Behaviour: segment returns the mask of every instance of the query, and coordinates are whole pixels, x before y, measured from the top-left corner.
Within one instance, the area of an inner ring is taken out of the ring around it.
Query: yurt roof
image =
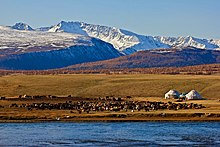
[[[173,89],[169,91],[165,94],[174,95],[179,95],[179,92],[175,90],[174,91]]]
[[[192,90],[185,96],[189,99],[202,99],[202,97],[196,90]]]

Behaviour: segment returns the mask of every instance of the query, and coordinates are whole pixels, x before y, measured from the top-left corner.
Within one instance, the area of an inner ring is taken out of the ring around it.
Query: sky
[[[207,38],[220,39],[220,0],[0,0],[0,25],[12,25],[18,22],[24,22],[35,28],[43,26],[49,26],[57,24],[61,21],[80,21],[95,24],[110,26],[128,30],[136,33],[145,35],[172,36],[193,36],[201,38]]]

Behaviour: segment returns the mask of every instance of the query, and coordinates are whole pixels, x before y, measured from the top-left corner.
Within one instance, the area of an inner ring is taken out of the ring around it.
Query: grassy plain
[[[5,107],[0,109],[0,122],[25,122],[48,121],[56,121],[57,117],[61,118],[61,121],[153,121],[220,121],[220,75],[146,75],[142,74],[132,75],[109,75],[101,74],[81,75],[75,74],[77,75],[13,75],[0,77],[0,96],[12,97],[12,100],[0,100],[0,105]],[[194,89],[201,93],[203,97],[207,98],[207,100],[187,101],[187,103],[195,103],[204,105],[207,108],[199,109],[173,110],[162,110],[146,112],[145,111],[127,112],[122,111],[118,112],[91,112],[90,114],[73,112],[69,110],[33,110],[29,111],[24,108],[9,108],[10,104],[15,103],[20,104],[24,103],[45,102],[55,103],[64,102],[69,98],[33,100],[13,100],[13,97],[18,97],[18,95],[49,95],[64,96],[71,95],[74,97],[103,97],[112,95],[117,97],[120,96],[132,96],[132,101],[162,101],[166,102],[171,101],[163,99],[165,93],[171,89],[175,89],[181,92],[187,92]],[[162,117],[161,114],[166,114],[166,117]]]
[[[82,75],[75,74],[71,75],[16,75],[4,76],[0,77],[0,96],[5,96],[10,97],[27,94],[28,95],[70,95],[78,97],[90,97],[109,96],[111,95],[116,96],[120,96],[147,97],[163,97],[166,92],[171,89],[175,89],[181,92],[187,92],[193,89],[197,90],[204,98],[213,99],[220,99],[220,75],[148,75],[144,74],[116,75],[94,74]]]

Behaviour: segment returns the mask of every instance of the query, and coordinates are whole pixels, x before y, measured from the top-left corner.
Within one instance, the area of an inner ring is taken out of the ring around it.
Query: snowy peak
[[[60,23],[54,26],[50,29],[49,28],[49,32],[64,32],[84,35],[100,39],[101,40],[111,44],[117,49],[125,54],[131,54],[138,51],[145,50],[160,48],[165,48],[178,47],[182,48],[187,47],[193,47],[201,49],[215,49],[219,48],[219,44],[220,44],[218,40],[215,40],[201,39],[190,36],[184,37],[170,37],[154,36],[150,36],[140,35],[126,30],[120,29],[113,27],[104,26],[91,24],[80,22],[69,22],[61,21]]]
[[[169,46],[154,39],[153,36],[146,36],[137,34],[126,30],[120,29],[114,27],[110,27],[97,25],[88,24],[84,23],[83,25],[82,23],[82,29],[87,32],[88,35],[92,37],[98,38],[106,42],[110,43],[117,49],[125,54],[130,54],[136,52],[136,51],[153,49],[158,48],[165,48],[169,47]]]
[[[92,37],[98,38],[104,41],[112,44],[116,49],[121,50],[128,48],[135,45],[139,43],[139,39],[135,36],[125,34],[122,30],[114,27],[110,27],[97,25],[88,24],[84,23],[83,25],[82,23],[82,29],[87,32],[88,35]]]
[[[47,31],[50,32],[64,32],[76,34],[86,35],[87,37],[87,33],[86,32],[82,30],[81,25],[81,23],[79,22],[69,22],[61,21],[60,23],[52,27]]]
[[[188,47],[194,47],[200,49],[216,49],[216,50],[220,48],[220,40],[206,39],[201,39],[190,36],[182,37],[170,37],[156,36],[152,36],[140,35],[133,32],[121,29],[114,27],[105,26],[101,25],[90,24],[82,22],[77,22],[69,21],[71,22],[62,21],[61,22],[53,26],[49,27],[44,27],[36,29],[35,30],[35,31],[42,32],[64,32],[72,34],[79,34],[85,36],[87,36],[99,39],[105,42],[112,44],[114,48],[115,48],[124,54],[131,54],[138,51],[162,48],[168,48],[177,47],[181,48]],[[11,28],[19,30],[33,30],[31,27],[26,24],[22,23],[17,23],[17,24],[11,27]]]
[[[64,33],[52,33],[36,31],[23,31],[12,29],[9,27],[1,27],[0,25],[0,56],[3,51],[6,52],[3,54],[14,53],[21,53],[37,51],[47,51],[65,48],[67,48],[71,46],[92,46],[93,44],[91,40],[92,38],[90,37],[76,34]]]
[[[153,37],[157,40],[172,47],[188,47],[188,46],[197,48],[202,49],[214,49],[219,47],[218,45],[211,42],[211,40],[205,39],[201,39],[190,36],[184,37],[167,37],[155,36],[157,37]]]
[[[139,41],[137,37],[133,35],[128,35],[122,32],[122,30],[114,27],[103,26],[99,25],[89,24],[81,22],[69,22],[61,21],[60,23],[54,26],[50,29],[49,28],[48,32],[64,32],[78,34],[84,35],[100,39],[101,40],[107,42],[111,44],[117,49],[122,50],[126,48],[128,48],[134,45],[139,43]],[[134,34],[134,33],[127,31],[128,34]]]
[[[11,26],[12,29],[21,30],[25,30],[31,31],[35,30],[33,29],[28,25],[24,23],[19,22],[21,23],[16,23],[15,25]]]
[[[58,33],[35,31],[23,31],[13,29],[9,27],[0,26],[0,69],[24,69],[28,70],[45,69],[59,68],[75,64],[88,62],[101,60],[105,60],[115,58],[121,56],[121,53],[118,51],[110,44],[95,38],[90,37],[77,34],[65,33]]]

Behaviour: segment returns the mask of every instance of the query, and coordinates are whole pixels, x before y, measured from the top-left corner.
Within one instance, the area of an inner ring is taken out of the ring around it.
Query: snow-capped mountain
[[[127,53],[125,54],[130,54],[140,50],[152,49],[157,48],[164,47],[168,47],[167,45],[157,41],[151,36],[146,36],[140,35],[124,30],[113,27],[102,26],[98,25],[89,24],[81,22],[65,22],[63,21],[61,22],[50,29],[49,28],[48,32],[65,32],[69,33],[80,34],[89,36],[100,39],[111,44],[117,49],[120,51]]]
[[[65,32],[75,34],[79,34],[88,36],[86,32],[83,30],[82,31],[81,24],[80,22],[69,22],[61,21],[60,23],[54,26],[47,31],[50,32]]]
[[[141,35],[125,30],[112,27],[98,25],[90,24],[82,22],[68,22],[62,21],[56,25],[48,27],[44,27],[36,29],[35,28],[36,31],[49,32],[64,32],[74,34],[78,34],[86,36],[94,37],[111,44],[118,50],[124,54],[128,55],[141,50],[145,50],[161,48],[180,47],[180,48],[189,47],[193,47],[201,49],[214,49],[218,50],[220,47],[220,40],[206,39],[201,39],[190,36],[184,37],[173,37],[153,36],[149,36]],[[28,27],[30,29],[28,30],[33,30],[31,27],[26,24],[22,23],[18,23],[11,27],[11,28],[22,30],[27,30]]]
[[[0,68],[9,69],[43,69],[58,68],[75,64],[87,62],[103,60],[115,58],[125,55],[129,55],[138,51],[156,49],[160,48],[167,49],[173,48],[178,49],[192,49],[196,48],[200,49],[204,49],[220,50],[220,40],[214,39],[201,39],[189,36],[185,37],[174,37],[148,36],[140,35],[129,31],[112,27],[91,24],[80,22],[68,22],[62,21],[54,26],[32,29],[29,25],[22,23],[17,23],[13,26],[0,26]]]
[[[77,34],[63,33],[54,33],[34,31],[27,31],[11,29],[10,27],[6,27],[0,26],[0,69],[44,69],[59,68],[74,64],[95,61],[100,60],[104,60],[114,58],[121,56],[121,54],[110,44],[95,38],[90,37]]]
[[[153,36],[149,36],[139,35],[135,33],[128,31],[120,29],[114,27],[110,27],[98,25],[89,24],[81,22],[67,22],[63,21],[58,24],[52,27],[47,31],[52,32],[63,32],[86,35],[97,38],[102,40],[111,44],[117,49],[122,52],[126,54],[130,54],[136,52],[136,51],[154,49],[159,48],[182,47],[195,47],[201,49],[215,49],[219,48],[220,45],[219,40],[215,40],[215,41],[207,39],[201,39],[189,36],[185,37],[169,37]]]
[[[219,50],[220,48],[220,38],[219,40],[215,39],[211,39],[210,42],[215,45],[219,47],[219,48],[216,49]]]
[[[11,29],[10,27],[6,27],[0,26],[0,51],[8,49],[8,51],[13,49],[16,50],[16,53],[20,53],[29,52],[33,51],[34,49],[37,51],[41,50],[44,51],[57,49],[71,47],[69,46],[79,45],[92,46],[91,37],[77,34],[63,33],[52,33],[36,31],[23,31]]]
[[[27,30],[31,31],[35,30],[33,29],[28,25],[24,23],[20,23],[22,22],[18,23],[14,24],[16,25],[11,26],[12,29],[21,30]]]
[[[213,41],[206,39],[201,39],[190,36],[184,37],[167,37],[155,36],[157,37],[153,37],[157,40],[172,47],[186,47],[188,46],[197,48],[202,49],[214,49],[220,47],[216,44],[218,43],[211,42]]]

